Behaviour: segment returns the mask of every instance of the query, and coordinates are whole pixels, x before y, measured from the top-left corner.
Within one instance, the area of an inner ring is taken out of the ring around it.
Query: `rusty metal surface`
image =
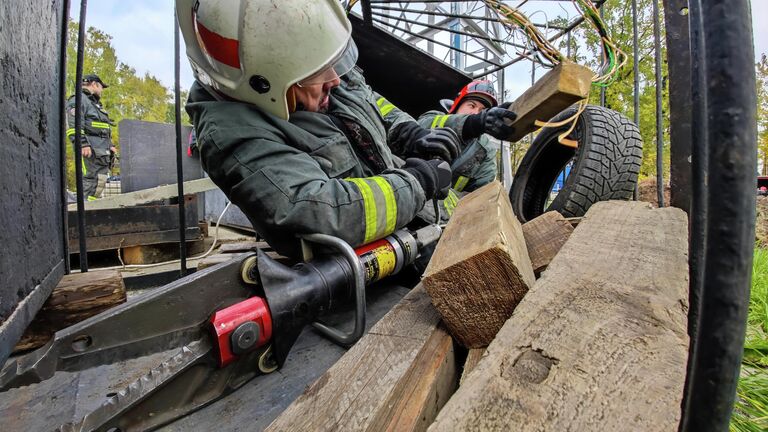
[[[312,382],[341,357],[345,350],[322,337],[310,327],[303,332],[289,355],[283,368],[272,374],[257,377],[232,394],[161,429],[171,431],[208,430],[226,431],[247,430],[262,430],[275,418]],[[50,379],[41,383],[0,393],[0,416],[3,420],[3,431],[40,431],[56,429],[60,424],[78,420],[102,404],[107,396],[120,390],[168,358],[172,352],[164,352],[148,356],[78,372],[58,372]],[[368,329],[409,291],[401,285],[391,282],[368,288]],[[341,312],[326,318],[329,323],[342,326],[351,325],[352,317],[351,312]]]

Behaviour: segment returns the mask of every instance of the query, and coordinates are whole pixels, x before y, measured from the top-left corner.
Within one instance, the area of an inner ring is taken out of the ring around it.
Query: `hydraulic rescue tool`
[[[291,348],[303,329],[309,324],[338,344],[351,345],[362,336],[365,328],[365,286],[399,271],[418,257],[419,252],[439,239],[442,229],[437,225],[429,225],[416,231],[400,230],[385,238],[354,250],[344,241],[328,235],[314,234],[303,237],[303,245],[314,244],[315,256],[291,267],[277,262],[261,251],[198,272],[58,332],[48,344],[33,352],[9,362],[0,374],[0,392],[49,379],[57,371],[77,371],[178,348],[171,357],[75,423],[60,426],[65,431],[118,430],[123,431],[153,429],[206,405],[240,387],[255,376],[272,372],[282,366]],[[353,298],[355,307],[354,329],[347,334],[316,320]]]

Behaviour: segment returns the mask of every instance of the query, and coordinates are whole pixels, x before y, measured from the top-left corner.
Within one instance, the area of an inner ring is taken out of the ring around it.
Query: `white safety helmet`
[[[357,49],[351,37],[351,24],[338,0],[176,0],[176,13],[194,75],[198,81],[233,99],[254,104],[264,111],[287,120],[290,113],[286,93],[292,84],[306,85],[322,83],[343,75],[353,68],[357,59]]]

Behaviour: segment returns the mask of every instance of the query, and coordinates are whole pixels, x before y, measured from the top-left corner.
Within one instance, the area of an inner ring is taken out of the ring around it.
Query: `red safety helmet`
[[[479,100],[484,103],[488,108],[493,107],[498,105],[494,88],[491,82],[487,80],[476,80],[468,84],[462,89],[453,103],[449,111],[449,115],[453,113],[457,110],[461,103],[467,99],[474,99]]]

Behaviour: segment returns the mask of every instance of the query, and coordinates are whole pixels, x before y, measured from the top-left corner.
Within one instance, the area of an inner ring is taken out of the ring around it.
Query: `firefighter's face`
[[[296,99],[297,109],[312,112],[327,112],[329,105],[329,97],[331,90],[340,84],[340,80],[337,75],[334,79],[321,83],[314,84],[294,85],[292,89]]]
[[[104,88],[101,83],[94,81],[90,82],[88,82],[88,84],[83,86],[88,89],[91,93],[97,96],[101,96],[102,92],[103,92]]]
[[[476,100],[467,100],[462,102],[458,109],[457,108],[456,114],[479,114],[482,110],[486,108],[482,103]]]

